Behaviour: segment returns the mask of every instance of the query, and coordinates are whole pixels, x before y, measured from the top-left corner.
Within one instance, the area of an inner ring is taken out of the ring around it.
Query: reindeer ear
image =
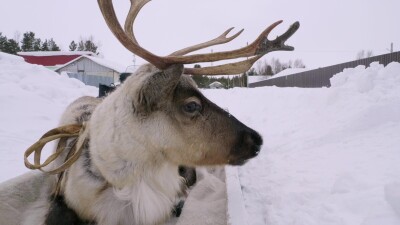
[[[150,112],[156,110],[158,106],[162,104],[164,100],[168,99],[172,94],[173,91],[177,85],[183,72],[183,65],[177,64],[178,65],[173,65],[164,70],[155,72],[148,77],[144,82],[142,87],[139,92],[138,98],[139,106],[140,110],[145,110],[145,112]]]

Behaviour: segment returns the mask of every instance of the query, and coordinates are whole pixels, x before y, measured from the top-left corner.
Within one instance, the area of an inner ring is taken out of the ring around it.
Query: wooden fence
[[[267,80],[249,84],[249,87],[275,86],[280,87],[294,87],[311,88],[330,87],[330,78],[334,75],[341,72],[346,68],[353,68],[359,65],[363,65],[368,66],[373,62],[378,62],[386,66],[388,64],[392,62],[400,62],[400,52],[396,52],[367,58],[344,63],[321,68],[298,73],[293,74],[276,78],[269,79]]]

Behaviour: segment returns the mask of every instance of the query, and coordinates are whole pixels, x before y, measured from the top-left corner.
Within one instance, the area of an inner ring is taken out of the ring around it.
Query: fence
[[[369,66],[369,64],[376,61],[386,66],[388,64],[392,62],[400,62],[400,52],[396,52],[367,58],[344,63],[326,67],[307,71],[267,80],[249,84],[249,87],[275,86],[280,87],[296,87],[309,88],[330,87],[330,79],[336,74],[343,71],[346,68],[353,68],[359,65]]]

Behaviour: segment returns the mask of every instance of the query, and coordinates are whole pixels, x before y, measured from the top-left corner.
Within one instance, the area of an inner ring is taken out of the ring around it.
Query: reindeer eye
[[[201,105],[194,101],[193,101],[186,103],[183,107],[183,109],[184,111],[189,113],[193,113],[197,111],[201,111],[202,107]]]

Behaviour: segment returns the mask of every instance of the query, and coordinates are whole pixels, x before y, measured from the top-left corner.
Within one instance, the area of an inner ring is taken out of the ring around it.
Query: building
[[[83,55],[63,65],[54,70],[59,73],[65,73],[70,77],[75,78],[80,80],[87,85],[99,87],[99,84],[103,84],[108,85],[119,82],[120,74],[124,72],[126,68],[116,63],[98,57]]]
[[[92,56],[95,54],[94,53],[87,51],[70,51],[66,52],[62,51],[39,51],[35,52],[22,52],[16,53],[20,56],[23,57],[26,62],[33,64],[42,65],[52,70],[56,69],[56,68],[84,55],[88,56]]]

